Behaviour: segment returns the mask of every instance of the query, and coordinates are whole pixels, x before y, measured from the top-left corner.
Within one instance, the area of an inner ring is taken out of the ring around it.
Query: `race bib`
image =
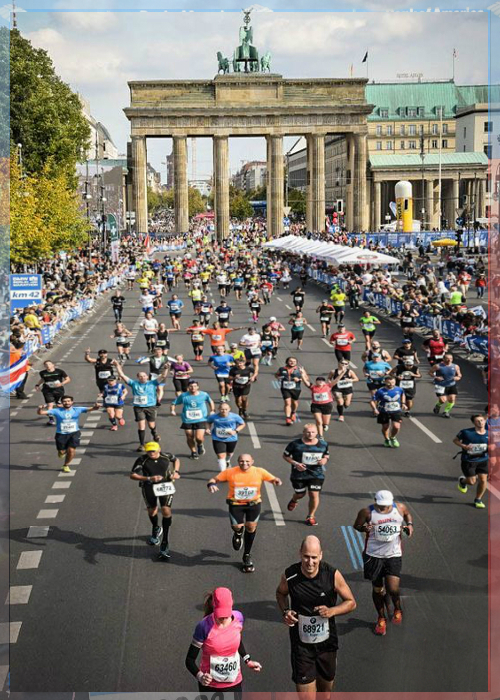
[[[284,382],[283,380],[282,387],[285,389],[289,389],[289,390],[297,388],[296,387],[296,381],[286,380]]]
[[[167,342],[166,340],[157,340],[156,344],[158,347],[162,347],[166,346]]]
[[[469,454],[480,454],[486,452],[488,448],[488,444],[473,444],[469,446],[470,449],[468,450]]]
[[[251,347],[250,349],[250,353],[255,356],[256,355],[260,355],[261,353],[261,351],[259,347]]]
[[[320,453],[303,452],[301,462],[307,465],[316,465],[323,459],[324,455]]]
[[[119,343],[123,343],[127,342],[127,339],[124,337],[120,336],[116,338],[116,342]]]
[[[410,389],[414,387],[414,381],[412,380],[401,380],[400,383],[400,387],[404,389]]]
[[[319,393],[313,393],[313,402],[315,403],[319,403],[326,402],[330,401],[330,397],[328,393],[329,392],[323,392]]]
[[[160,496],[171,495],[175,494],[175,485],[171,482],[165,482],[161,483],[157,483],[153,484],[153,491],[156,496]]]
[[[262,344],[262,348],[267,348],[265,349],[272,347],[273,343],[272,341],[263,341]]]
[[[235,377],[235,383],[242,385],[246,384],[249,382],[249,378],[245,376]]]
[[[219,318],[223,320],[227,319],[229,316],[230,315],[226,312],[220,312],[219,314]]]
[[[215,429],[215,433],[216,437],[220,438],[224,439],[222,438],[232,437],[232,432],[231,434],[230,429],[222,427],[216,427]]]
[[[369,374],[370,378],[376,380],[381,380],[381,372],[374,371],[370,371]]]
[[[329,636],[329,623],[327,618],[312,616],[304,616],[299,614],[299,620],[298,625],[300,641],[307,644],[313,644],[322,642],[328,640]]]
[[[401,405],[399,401],[389,401],[385,403],[385,411],[390,412],[397,412],[401,410]]]
[[[199,333],[193,333],[192,332],[191,337],[193,341],[198,341],[198,342],[203,340],[203,334]]]
[[[60,382],[58,381],[48,381],[50,382],[46,382],[45,385],[50,388],[55,388],[60,386]]]
[[[322,316],[321,318],[320,316],[320,321],[323,322],[327,323],[331,320],[329,316]]]
[[[443,359],[444,355],[442,354],[438,355],[434,355],[434,359],[437,360],[439,360]]]
[[[445,387],[440,385],[435,385],[435,393],[439,396],[444,395],[445,393]]]
[[[237,651],[235,654],[227,657],[217,656],[210,656],[210,674],[215,682],[223,682],[234,683],[238,677],[240,669],[240,659]]]
[[[105,379],[111,376],[111,372],[109,371],[99,371],[98,374],[98,378],[103,379]]]
[[[212,337],[212,341],[221,341],[222,339],[222,335],[218,334],[213,334]]]
[[[235,500],[240,501],[250,501],[254,500],[257,496],[257,491],[258,491],[257,487],[235,487],[234,492],[234,496]]]
[[[119,397],[116,395],[108,395],[110,396],[106,396],[105,401],[108,404],[113,405],[117,405],[119,401]]]
[[[227,370],[217,370],[216,373],[217,378],[228,378],[229,376],[229,372],[228,374]]]
[[[409,317],[407,316],[402,318],[403,322],[407,323],[411,323],[413,321],[412,317]]]
[[[374,525],[374,536],[377,541],[389,542],[395,539],[400,535],[401,531],[401,526],[397,524],[382,523]]]
[[[353,384],[353,382],[349,380],[341,380],[339,381],[338,381],[336,386],[341,389],[346,388],[351,388]]]
[[[338,346],[345,346],[349,344],[349,341],[346,339],[337,339],[336,343],[337,343]]]
[[[78,431],[78,422],[74,420],[63,420],[61,423],[61,432],[64,433],[72,433]]]
[[[189,409],[187,410],[186,411],[186,416],[188,420],[197,421],[199,421],[203,419],[203,411],[200,409]]]
[[[146,405],[148,401],[148,397],[145,395],[136,395],[133,400],[133,404],[137,406],[144,406]]]

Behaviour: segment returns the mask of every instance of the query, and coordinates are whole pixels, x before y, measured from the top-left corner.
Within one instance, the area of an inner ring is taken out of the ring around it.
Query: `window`
[[[382,143],[381,141],[377,141],[376,144],[376,150],[382,150]]]
[[[393,150],[393,142],[391,141],[387,141],[386,144],[386,150]]]
[[[387,136],[392,136],[393,134],[393,129],[392,125],[387,125]]]
[[[437,124],[433,124],[432,127],[432,133],[433,135],[437,135],[438,133],[438,126]]]
[[[466,136],[466,127],[463,127],[463,137],[465,140]]]
[[[442,133],[443,135],[448,133],[448,124],[444,123],[442,125]]]
[[[405,135],[405,126],[406,125],[402,124],[400,126],[400,135],[403,136]]]
[[[438,140],[436,139],[432,139],[431,146],[433,149],[437,149],[438,147]]]
[[[417,115],[417,108],[413,107],[408,107],[407,110],[407,116],[410,118],[415,118]]]
[[[416,149],[416,141],[412,140],[410,140],[408,146],[409,149]]]
[[[380,114],[381,118],[388,118],[388,109],[385,109],[381,108],[380,110]]]
[[[485,154],[487,155],[488,159],[491,159],[492,155],[492,145],[484,145],[483,149]]]
[[[446,139],[442,139],[442,148],[444,149],[448,148],[448,140]]]
[[[438,106],[440,107],[436,107],[436,116],[439,117],[444,116],[444,110],[442,106]]]
[[[376,128],[376,134],[377,136],[381,136],[382,134],[382,127],[381,125],[377,125]]]
[[[409,135],[411,136],[415,136],[416,134],[416,125],[412,124],[410,124],[409,127]]]
[[[492,129],[493,124],[491,121],[487,121],[485,122],[484,123],[484,131],[485,133],[492,132],[493,128]]]
[[[424,117],[425,112],[425,108],[423,107],[418,107],[418,116],[420,117]]]
[[[405,142],[403,139],[400,143],[400,147],[403,151],[405,148]]]

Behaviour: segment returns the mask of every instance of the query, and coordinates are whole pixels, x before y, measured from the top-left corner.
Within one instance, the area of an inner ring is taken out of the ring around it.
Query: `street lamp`
[[[422,177],[421,182],[422,201],[421,208],[421,230],[424,231],[425,225],[425,210],[424,206],[425,202],[425,197],[424,193],[425,189],[424,168],[424,160],[425,156],[424,143],[424,137],[421,133],[420,140],[420,147],[421,169],[422,170],[421,177]]]

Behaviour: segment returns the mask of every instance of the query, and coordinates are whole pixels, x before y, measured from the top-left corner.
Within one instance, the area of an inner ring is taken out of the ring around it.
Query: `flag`
[[[458,53],[456,49],[454,47],[453,52],[453,58],[457,58],[458,57]]]
[[[354,68],[352,63],[350,66],[350,77],[353,77],[353,74]]]
[[[366,62],[368,58],[368,52],[367,50],[362,61],[362,63]]]
[[[151,243],[151,239],[149,233],[147,233],[145,238],[144,240],[144,244],[146,251],[147,254],[150,254],[153,250],[154,248]]]
[[[5,393],[9,393],[17,389],[22,383],[27,373],[28,359],[28,355],[23,355],[20,359],[13,363],[10,367],[4,368],[0,370],[0,384],[1,390]]]

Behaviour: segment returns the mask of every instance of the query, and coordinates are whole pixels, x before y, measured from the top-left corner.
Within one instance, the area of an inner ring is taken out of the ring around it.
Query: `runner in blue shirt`
[[[185,304],[180,300],[176,294],[172,294],[172,299],[167,302],[167,306],[169,307],[169,312],[173,327],[178,330],[180,329],[180,319],[182,314],[182,310]]]
[[[458,488],[462,493],[466,493],[469,485],[473,486],[477,483],[477,489],[474,504],[476,508],[485,508],[482,498],[486,492],[488,476],[488,452],[489,432],[485,416],[481,414],[475,414],[470,417],[474,427],[461,430],[453,441],[462,450],[461,459],[461,467],[463,475],[458,478]]]
[[[372,360],[368,361],[364,364],[364,372],[367,379],[367,386],[373,398],[377,390],[383,386],[385,376],[390,372],[392,368],[390,364],[382,360],[381,355],[374,352]]]
[[[106,384],[103,389],[103,402],[107,412],[111,425],[110,431],[118,431],[118,425],[123,426],[125,425],[125,421],[123,418],[123,412],[124,400],[128,392],[123,383],[117,381],[117,377],[109,377]]]
[[[131,387],[132,393],[135,420],[138,425],[138,433],[140,444],[136,451],[141,452],[145,451],[145,444],[146,422],[147,422],[151,432],[154,441],[158,443],[161,439],[156,430],[157,404],[157,387],[164,382],[168,371],[168,364],[164,365],[161,371],[156,379],[149,380],[147,372],[142,371],[137,373],[137,380],[133,380],[125,375],[122,368],[115,359],[113,360],[118,374],[121,380]]]
[[[59,458],[66,457],[62,469],[63,472],[70,472],[70,464],[74,457],[76,449],[80,444],[81,432],[80,434],[79,418],[81,414],[98,410],[102,407],[96,402],[91,408],[74,406],[74,400],[72,396],[63,396],[61,400],[62,408],[53,408],[49,410],[45,409],[44,406],[39,406],[37,413],[41,415],[53,416],[56,421],[56,428],[55,441]]]
[[[188,390],[179,395],[174,402],[174,405],[182,405],[181,420],[182,418],[181,428],[185,431],[187,444],[191,452],[191,459],[198,459],[199,455],[205,454],[204,441],[208,415],[215,412],[215,405],[208,393],[199,390],[199,386],[197,381],[193,379],[189,381]]]
[[[386,376],[384,381],[385,386],[376,391],[372,400],[370,403],[377,418],[377,423],[382,426],[382,433],[385,439],[384,446],[397,448],[401,445],[396,438],[400,430],[403,412],[407,410],[404,390],[400,387],[396,386],[396,381],[395,377]]]
[[[212,444],[218,459],[219,470],[223,471],[231,466],[230,461],[237,445],[238,437],[238,433],[245,428],[245,422],[241,417],[230,410],[230,406],[226,401],[220,404],[218,413],[208,416],[207,422],[211,427]]]
[[[216,378],[218,382],[222,401],[226,401],[230,398],[228,395],[231,387],[231,383],[229,380],[229,373],[231,368],[234,364],[234,359],[232,355],[225,352],[225,346],[217,346],[215,352],[215,354],[209,357],[209,365],[214,369]]]

